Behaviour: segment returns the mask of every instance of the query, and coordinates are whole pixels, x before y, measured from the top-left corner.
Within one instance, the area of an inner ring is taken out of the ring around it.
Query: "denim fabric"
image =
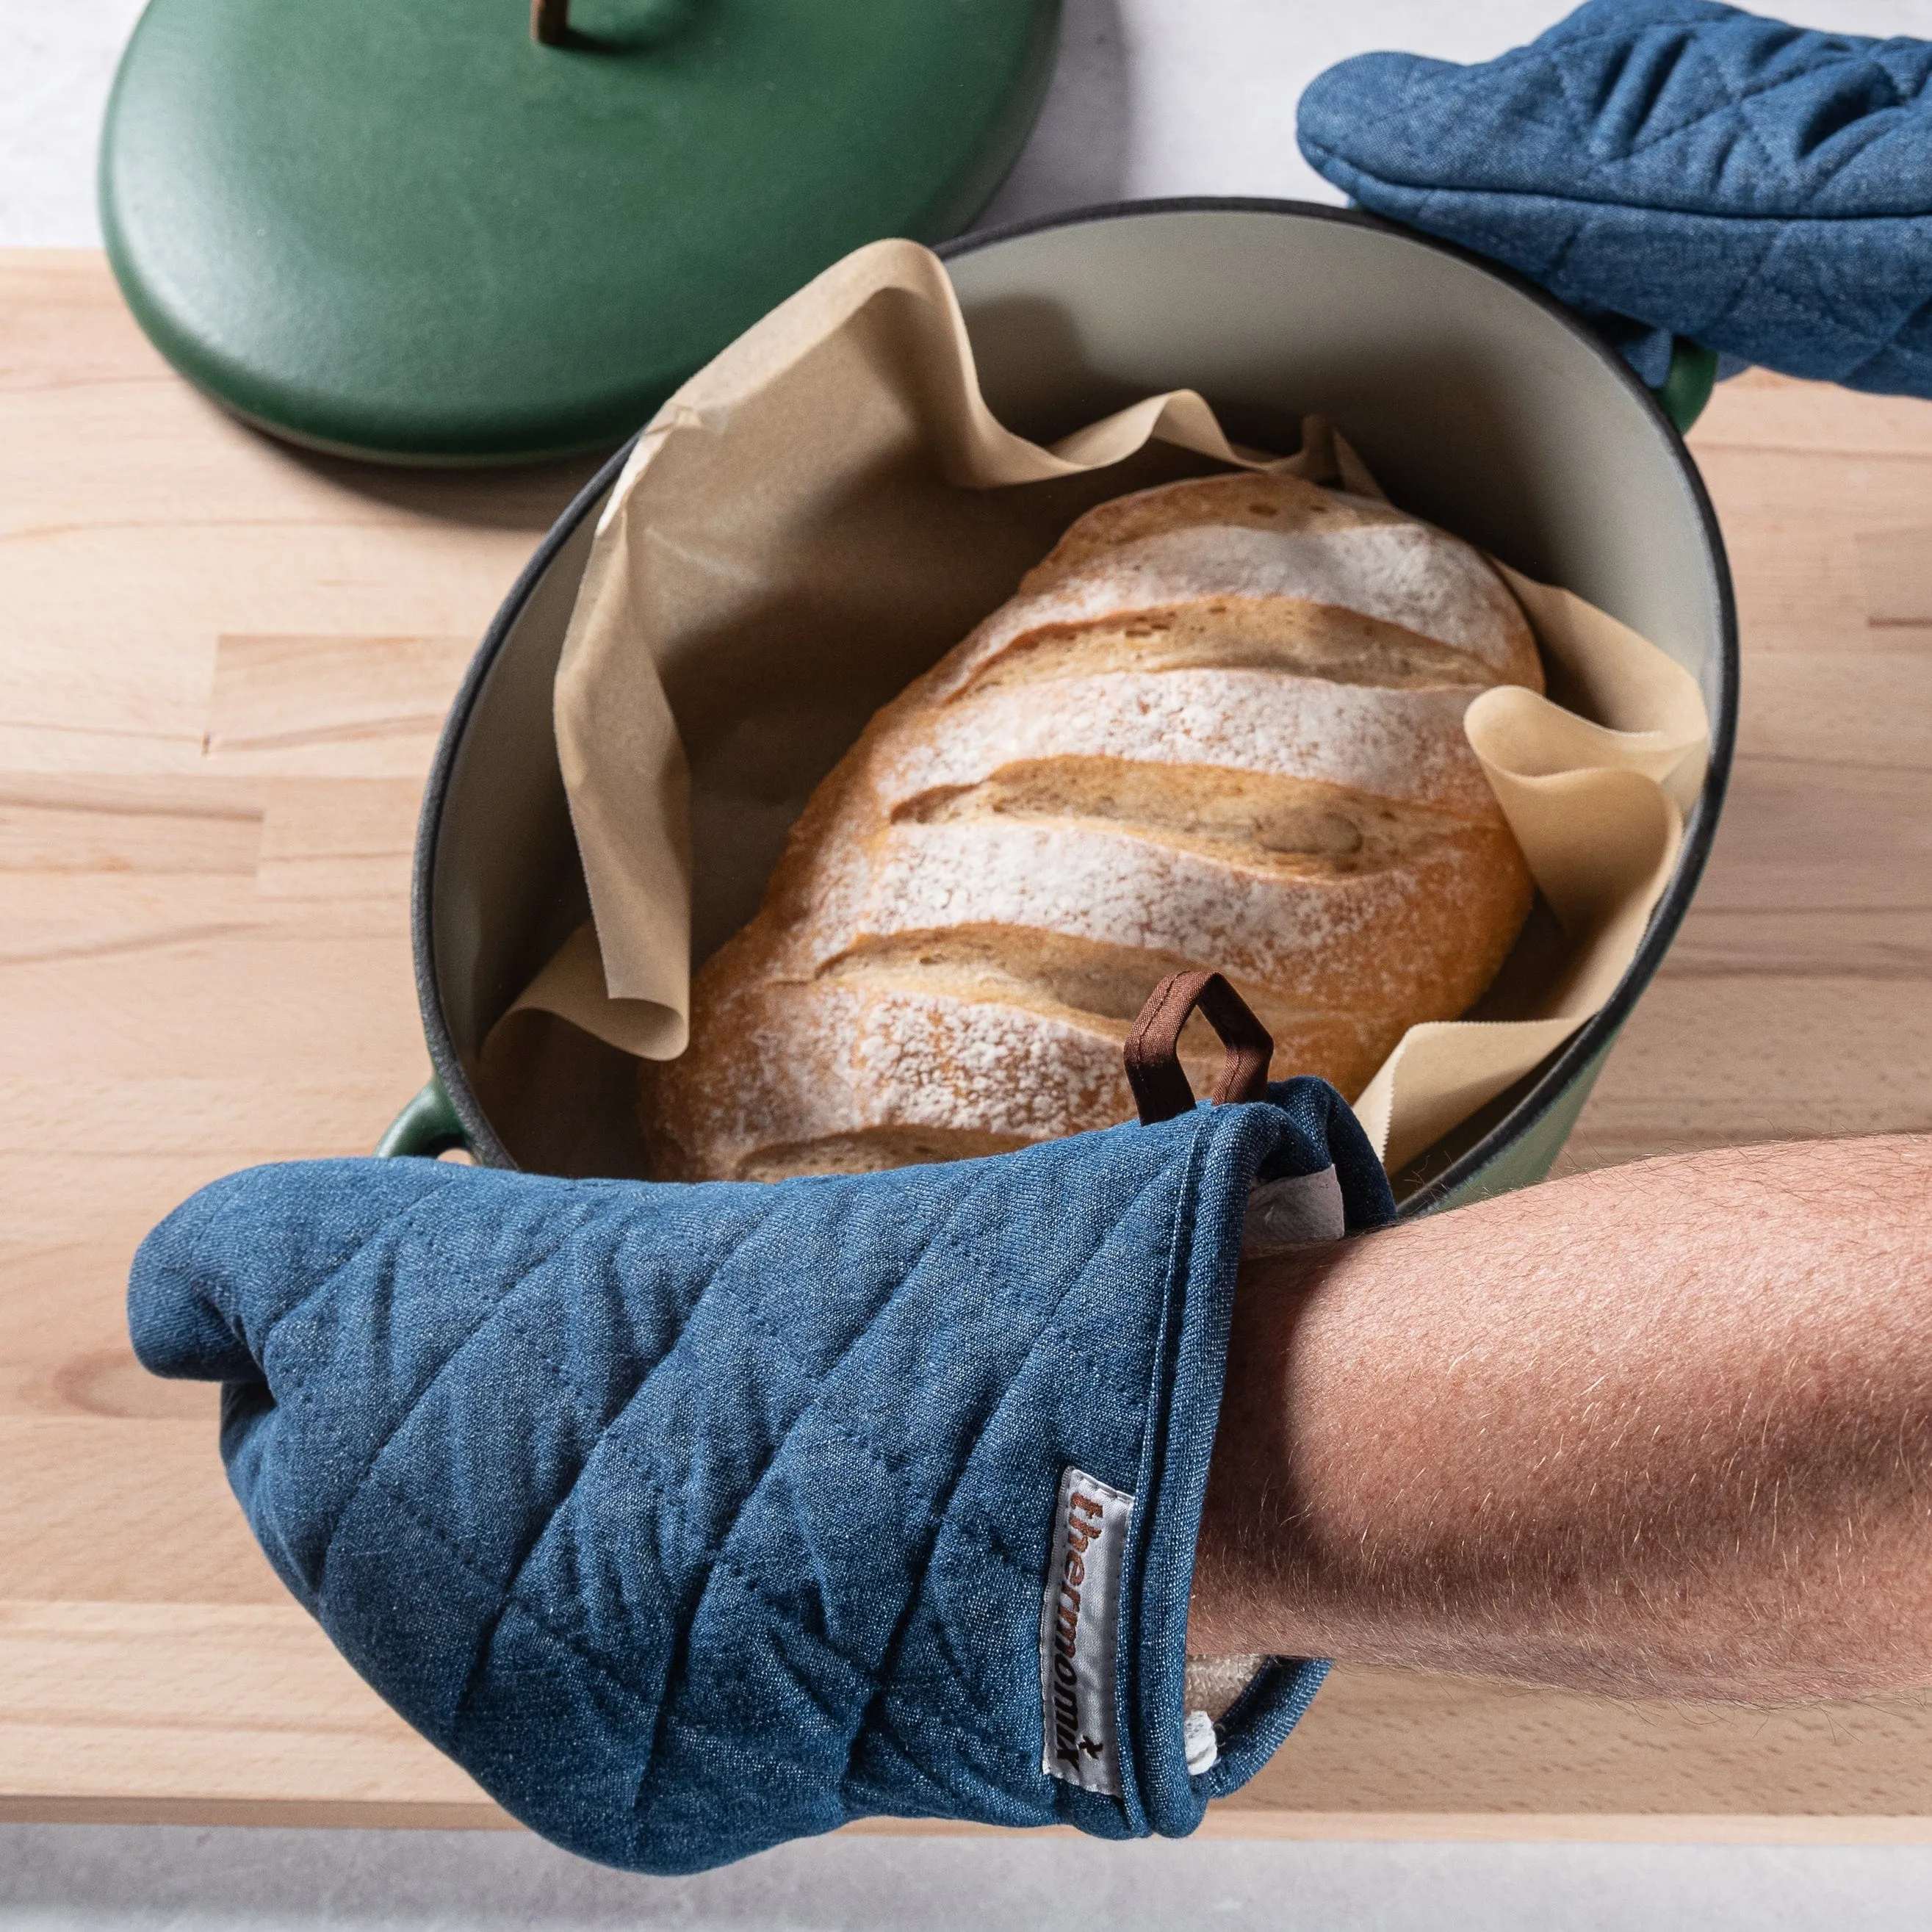
[[[1336,1167],[1352,1228],[1393,1212],[1382,1172],[1346,1106],[1318,1081],[1272,1088],[1270,1100],[1091,1134],[992,1160],[772,1186],[565,1181],[412,1160],[328,1162],[251,1169],[203,1190],[147,1238],[133,1265],[129,1317],[137,1354],[157,1373],[224,1381],[222,1446],[232,1485],[277,1571],[375,1688],[521,1820],[582,1855],[647,1871],[695,1870],[872,1813],[1078,1826],[1107,1837],[1184,1832],[1266,1759],[1305,1707],[1324,1666],[1272,1665],[1226,1721],[1219,1762],[1192,1776],[1183,1747],[1185,1630],[1194,1549],[1219,1403],[1245,1201],[1252,1181]],[[1060,1478],[1069,1465],[1132,1495],[1114,1659],[1120,1795],[1078,1789],[1042,1772],[1041,1618]]]
[[[1865,389],[1932,395],[1932,43],[1804,31],[1705,0],[1592,0],[1532,44],[1470,68],[1388,52],[1350,58],[1317,78],[1300,104],[1299,142],[1312,166],[1362,205],[1507,262],[1587,313],[1626,318],[1624,351],[1651,379],[1669,332],[1688,336],[1733,358]]]

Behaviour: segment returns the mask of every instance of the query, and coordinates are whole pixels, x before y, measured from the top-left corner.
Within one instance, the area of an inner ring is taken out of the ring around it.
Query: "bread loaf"
[[[1480,688],[1502,682],[1542,688],[1534,639],[1508,587],[1470,547],[1382,505],[1280,476],[1232,474],[1168,485],[1104,504],[1077,520],[1009,602],[881,712],[809,800],[754,918],[696,976],[687,1053],[641,1070],[638,1103],[652,1172],[662,1178],[768,1179],[989,1154],[1129,1118],[1120,1047],[1146,996],[1168,972],[1196,966],[1225,972],[1274,1035],[1274,1077],[1318,1072],[1352,1097],[1412,1024],[1459,1016],[1485,988],[1516,938],[1532,896],[1527,869],[1462,731],[1462,713]],[[1198,1091],[1207,1091],[1219,1049],[1197,1019],[1182,1046]]]

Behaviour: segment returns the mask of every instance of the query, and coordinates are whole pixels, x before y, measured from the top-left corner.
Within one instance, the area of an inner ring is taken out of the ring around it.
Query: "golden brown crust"
[[[1276,1036],[1275,1076],[1309,1071],[1356,1094],[1410,1024],[1460,1014],[1487,986],[1528,910],[1529,876],[1460,728],[1467,701],[1489,683],[1542,681],[1526,620],[1475,554],[1384,507],[1280,477],[1222,476],[1171,485],[1103,505],[1077,522],[1011,602],[875,717],[808,802],[771,878],[760,914],[696,976],[690,1046],[680,1061],[643,1067],[638,1100],[652,1172],[666,1178],[770,1178],[987,1153],[1108,1123],[1131,1113],[1120,1048],[1136,1012],[1161,976],[1187,966],[1224,970]],[[1199,1090],[1212,1078],[1216,1046],[1197,1022],[1183,1046]]]
[[[1281,473],[1230,473],[1138,491],[1102,503],[1076,521],[1046,558],[1022,580],[1020,595],[1034,592],[1109,550],[1172,530],[1204,525],[1288,531],[1317,527],[1335,530],[1377,524],[1413,522],[1389,506],[1329,490]]]

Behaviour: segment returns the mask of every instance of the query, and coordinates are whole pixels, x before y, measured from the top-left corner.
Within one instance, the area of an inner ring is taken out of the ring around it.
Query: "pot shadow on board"
[[[321,482],[406,514],[472,528],[526,531],[532,548],[608,459],[616,445],[585,453],[544,460],[453,466],[388,464],[328,453],[296,445],[252,425],[247,425],[262,443]]]

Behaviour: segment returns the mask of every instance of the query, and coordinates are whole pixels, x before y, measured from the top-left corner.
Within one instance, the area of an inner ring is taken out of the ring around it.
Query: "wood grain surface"
[[[376,471],[275,446],[224,417],[164,369],[128,318],[98,256],[70,252],[0,255],[0,1817],[436,1825],[505,1822],[477,1788],[367,1691],[275,1582],[228,1492],[216,1449],[214,1390],[148,1378],[129,1355],[122,1312],[128,1258],[143,1231],[199,1184],[252,1160],[366,1151],[426,1072],[409,962],[406,892],[417,795],[440,716],[475,639],[542,532],[593,466],[458,475]],[[1742,737],[1730,805],[1699,902],[1610,1064],[1565,1159],[1586,1166],[1747,1139],[1932,1126],[1932,407],[1751,375],[1721,388],[1694,437],[1737,571],[1745,646]],[[1338,1672],[1286,1750],[1210,1827],[1268,1835],[1932,1839],[1932,1700],[1762,1712],[1564,1696],[1392,1672]]]

